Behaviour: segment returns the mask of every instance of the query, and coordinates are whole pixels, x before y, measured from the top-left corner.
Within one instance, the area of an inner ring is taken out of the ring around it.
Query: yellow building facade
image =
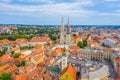
[[[69,65],[64,69],[63,70],[60,76],[60,80],[76,80],[76,70],[70,65]]]

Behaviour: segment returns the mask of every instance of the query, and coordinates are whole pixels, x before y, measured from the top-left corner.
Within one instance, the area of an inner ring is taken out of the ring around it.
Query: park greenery
[[[1,74],[0,72],[0,80],[12,80],[12,77],[10,73],[6,72],[2,72]]]
[[[83,48],[87,47],[88,44],[86,40],[82,41],[79,41],[77,44],[78,47]]]
[[[53,29],[42,28],[36,27],[37,28],[27,27],[18,27],[17,29],[13,29],[13,31],[11,35],[9,34],[0,34],[0,40],[6,39],[11,40],[16,40],[18,38],[24,38],[28,40],[31,40],[31,38],[37,35],[39,36],[46,35],[47,34],[52,40],[56,40],[58,36],[59,30],[55,29],[57,30]]]
[[[29,50],[35,47],[31,46],[24,46],[19,48],[21,49],[19,50]]]

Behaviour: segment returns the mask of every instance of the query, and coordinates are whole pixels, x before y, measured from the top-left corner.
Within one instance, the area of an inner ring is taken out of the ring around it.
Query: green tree
[[[4,73],[0,73],[0,80],[12,80],[12,78],[11,74],[7,72],[2,72]]]
[[[26,64],[26,62],[24,61],[22,61],[20,62],[21,66],[25,66]]]
[[[4,55],[5,54],[5,50],[0,50],[0,56]]]
[[[24,46],[19,48],[22,50],[28,50],[34,48],[33,46]]]
[[[78,36],[75,34],[73,34],[73,37]]]
[[[26,62],[25,61],[22,61],[16,65],[19,66],[17,67],[24,66],[26,65]]]
[[[18,57],[22,54],[18,53],[14,53],[13,56],[15,58],[20,58]]]
[[[86,40],[83,41],[83,45],[85,48],[88,44]]]
[[[51,38],[50,36],[51,40],[55,41],[57,38],[56,36],[51,36]]]
[[[102,46],[105,47],[105,43],[102,43]]]
[[[81,48],[84,48],[83,43],[82,41],[79,41],[77,45],[78,46]]]

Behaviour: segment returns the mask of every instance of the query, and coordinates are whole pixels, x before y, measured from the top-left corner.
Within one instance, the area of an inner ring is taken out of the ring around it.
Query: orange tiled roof
[[[60,76],[61,76],[66,72],[68,72],[75,80],[76,78],[76,70],[71,66],[73,65],[69,65],[64,69],[63,70]]]
[[[64,48],[57,48],[54,50],[58,53],[65,51],[64,50]]]
[[[39,47],[43,47],[43,45],[41,44],[37,44],[34,46]]]
[[[10,66],[11,65],[7,64],[0,67],[0,72],[3,71],[4,71],[10,67]]]
[[[15,40],[15,42],[22,43],[27,43],[28,41],[28,40],[23,38],[19,38]]]
[[[17,68],[17,66],[15,65],[11,66],[5,71],[10,72],[15,71]]]
[[[36,55],[34,56],[34,60],[37,61],[42,58],[43,58],[43,55],[41,54]]]
[[[71,52],[73,55],[77,55],[78,54],[78,50],[73,50]]]
[[[8,62],[11,57],[10,58],[10,54],[4,54],[4,55],[0,57],[0,61],[3,62]]]
[[[79,47],[77,46],[70,46],[70,49],[79,49]]]
[[[52,54],[50,55],[56,56],[56,57],[60,55],[61,54],[54,51],[53,51],[49,53]]]
[[[78,80],[81,80],[79,77]]]
[[[50,52],[49,54],[50,54],[57,57],[58,56],[63,52],[64,52],[64,48],[56,48],[56,49]],[[68,54],[68,50],[65,50],[66,54]]]
[[[20,49],[20,47],[18,46],[11,49],[11,51],[21,50]]]
[[[16,75],[16,76],[15,80],[27,80],[27,77],[21,73],[22,74]]]
[[[5,42],[9,42],[9,40],[8,39],[4,39]]]
[[[45,68],[45,66],[37,65],[36,67],[33,63],[32,65],[28,65],[24,67],[21,68],[21,69],[26,75],[27,76],[27,80],[41,80],[42,78],[41,74],[42,72]]]
[[[16,42],[14,41],[10,41],[9,46],[13,46],[13,47],[17,46]]]
[[[81,34],[80,36],[75,36],[74,38],[74,42],[77,43],[78,43],[78,41],[82,38]]]
[[[34,64],[29,64],[31,65],[26,65],[25,67],[21,67],[19,68],[23,73],[28,74],[30,72],[32,72],[30,71],[36,67]]]
[[[54,58],[52,57],[48,57],[45,63],[47,65],[49,65],[53,63],[54,62]]]
[[[15,63],[16,62],[20,62],[22,60],[19,56],[19,58],[15,58],[13,59]]]
[[[49,37],[43,36],[37,36],[33,37],[30,41],[31,42],[46,42],[50,40]]]

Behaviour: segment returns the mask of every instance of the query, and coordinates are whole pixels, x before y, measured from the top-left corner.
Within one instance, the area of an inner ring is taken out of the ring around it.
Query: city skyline
[[[104,0],[100,1],[96,0],[67,0],[69,1],[61,0],[24,0],[0,0],[0,15],[1,19],[0,24],[31,24],[48,25],[58,25],[60,22],[61,17],[64,17],[64,21],[65,23],[67,22],[67,18],[70,17],[70,21],[72,25],[78,24],[79,25],[93,25],[91,24],[100,25],[119,25],[120,23],[120,0]]]

